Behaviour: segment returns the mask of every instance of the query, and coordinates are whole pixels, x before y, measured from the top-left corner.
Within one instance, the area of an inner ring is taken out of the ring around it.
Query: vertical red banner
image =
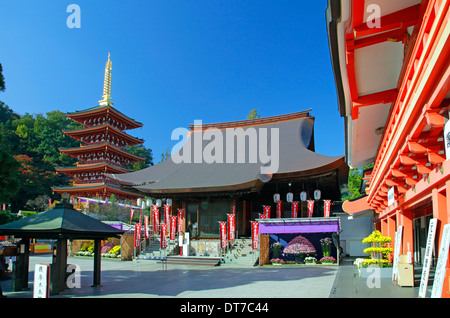
[[[254,250],[258,249],[259,239],[259,222],[254,221],[253,223],[252,221],[252,249]]]
[[[270,218],[271,206],[264,206],[264,217],[265,219],[269,219]]]
[[[157,206],[155,205],[153,205],[153,230],[154,232],[158,232],[159,230],[159,210]]]
[[[227,247],[227,222],[220,222],[220,233],[221,247],[222,249],[226,249]]]
[[[170,205],[166,205],[168,204],[164,205],[164,223],[167,225],[169,225],[170,219]]]
[[[138,247],[140,246],[141,230],[141,225],[140,223],[136,223],[135,225],[134,240],[134,247]]]
[[[170,219],[170,240],[175,240],[175,238],[177,227],[176,228],[177,222],[177,216],[171,216]]]
[[[299,202],[297,201],[293,201],[292,204],[292,213],[291,217],[293,218],[297,218],[298,216],[298,210]]]
[[[308,200],[307,202],[308,212],[308,216],[310,219],[313,215],[314,206],[314,202],[313,200]]]
[[[178,209],[178,232],[183,232],[183,224],[184,214],[184,210],[182,209]]]
[[[135,210],[134,209],[130,209],[130,224],[131,222],[131,221],[133,217]]]
[[[332,200],[324,200],[324,217],[330,217],[331,201]]]
[[[236,205],[233,205],[232,208],[232,214],[236,214]]]
[[[145,225],[144,231],[145,235],[145,239],[148,239],[149,237],[148,226],[149,228],[149,218],[148,216],[144,216],[144,227]]]
[[[165,249],[167,246],[167,224],[163,224],[165,223],[161,224],[160,239],[160,243],[161,249]]]
[[[276,215],[277,213],[277,218],[282,218],[282,201],[277,201],[277,210]]]
[[[233,241],[235,238],[235,214],[228,214],[228,239],[229,241]]]

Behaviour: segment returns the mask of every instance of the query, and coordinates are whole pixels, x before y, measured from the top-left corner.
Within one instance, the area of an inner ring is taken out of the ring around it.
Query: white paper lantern
[[[156,201],[156,205],[159,207],[161,207],[162,203],[161,199],[157,199]]]
[[[137,206],[139,206],[139,208],[142,204],[142,200],[143,199],[139,198],[137,200]]]
[[[148,198],[146,201],[147,208],[148,207],[149,207],[153,205],[153,203],[152,199]]]
[[[287,202],[291,202],[289,203],[293,202],[293,194],[292,192],[288,192],[286,196],[286,197]]]
[[[301,201],[306,201],[307,197],[307,193],[304,191],[303,190],[300,194],[300,197]]]
[[[275,203],[279,201],[280,201],[281,197],[279,193],[275,193],[273,199],[274,197],[274,201]]]
[[[166,203],[167,205],[172,206],[172,199],[168,198],[167,200],[166,198]]]
[[[314,199],[316,200],[320,200],[321,196],[321,191],[318,189],[314,191]]]

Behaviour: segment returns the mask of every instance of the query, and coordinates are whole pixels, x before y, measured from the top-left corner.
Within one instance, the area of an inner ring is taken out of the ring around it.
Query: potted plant
[[[284,260],[279,258],[275,258],[270,260],[273,266],[274,265],[278,265],[276,266],[284,264]]]
[[[324,257],[330,257],[331,255],[331,245],[332,241],[331,238],[327,237],[325,238],[320,239],[320,243],[322,248],[323,256]]]
[[[309,240],[304,237],[300,235],[299,235],[289,242],[287,246],[283,249],[283,254],[288,254],[294,255],[296,264],[300,264],[304,262],[305,257],[316,254],[316,251],[314,247]]]
[[[305,261],[305,264],[316,264],[316,260],[317,261],[315,257],[309,256],[307,257],[306,257],[304,261]]]
[[[329,256],[325,256],[320,259],[320,263],[323,264],[332,264],[336,262],[336,259],[333,257]]]
[[[360,270],[361,277],[366,277],[372,273],[374,270],[368,271],[368,267],[374,268],[378,268],[380,273],[381,277],[390,277],[392,274],[392,262],[388,258],[389,253],[393,253],[393,249],[385,246],[386,243],[390,243],[393,240],[389,237],[383,236],[379,231],[375,230],[372,234],[362,240],[363,244],[364,242],[372,245],[364,250],[364,253],[369,254],[370,258],[361,260],[356,264]]]

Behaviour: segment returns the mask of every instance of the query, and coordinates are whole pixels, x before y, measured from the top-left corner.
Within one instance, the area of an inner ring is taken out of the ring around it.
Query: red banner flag
[[[136,223],[135,225],[134,240],[134,247],[138,247],[140,246],[141,230],[141,225],[140,223]]]
[[[235,239],[235,214],[228,214],[228,238],[231,242],[232,241]]]
[[[308,217],[312,217],[313,216],[314,204],[314,200],[308,200],[307,203],[308,201],[307,205],[308,209]]]
[[[298,216],[298,210],[299,202],[297,201],[293,201],[292,204],[292,216],[290,217],[295,218],[299,217]]]
[[[183,225],[184,213],[184,209],[178,209],[178,232],[183,232]]]
[[[170,240],[175,240],[176,232],[177,216],[171,216],[170,219]]]
[[[155,205],[153,205],[153,230],[154,232],[158,232],[159,230],[159,210],[157,206]]]
[[[148,239],[149,237],[148,226],[149,228],[149,218],[148,216],[144,216],[144,220],[145,232],[144,231],[145,235],[145,239]]]
[[[170,205],[166,205],[168,204],[164,205],[164,209],[165,213],[164,216],[164,220],[165,224],[167,224],[168,225],[170,221]]]
[[[324,200],[324,217],[330,217],[331,201],[332,200]]]
[[[277,201],[277,218],[281,218],[282,216],[282,201]]]
[[[132,219],[135,211],[134,209],[130,209],[130,223]]]
[[[259,222],[254,221],[253,223],[252,221],[252,249],[254,250],[258,249],[259,239]]]
[[[264,217],[265,219],[269,219],[270,218],[271,206],[264,206]]]
[[[227,223],[225,222],[220,222],[220,233],[221,247],[222,249],[226,249],[227,245]]]
[[[166,239],[167,233],[167,224],[163,224],[165,223],[161,224],[161,231],[160,236],[161,234],[160,241],[161,249],[165,249],[167,246],[167,237]]]
[[[232,214],[236,214],[236,207],[234,204],[232,207]]]

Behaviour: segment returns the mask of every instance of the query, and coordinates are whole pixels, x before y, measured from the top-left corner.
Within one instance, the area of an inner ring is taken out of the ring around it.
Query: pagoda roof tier
[[[84,110],[73,112],[67,113],[66,116],[71,119],[83,125],[88,126],[94,126],[96,121],[101,122],[104,117],[106,121],[109,118],[118,122],[123,125],[123,130],[139,128],[144,125],[127,116],[110,105],[98,105]]]
[[[99,183],[96,183],[80,185],[68,186],[60,186],[52,187],[52,191],[59,193],[67,193],[70,195],[85,196],[89,197],[89,194],[94,194],[92,193],[100,194],[103,196],[107,196],[111,194],[115,194],[117,196],[121,196],[131,198],[131,197],[136,198],[142,197],[142,194],[135,192],[119,188],[112,185],[103,182]]]
[[[86,172],[97,171],[102,170],[103,172],[112,173],[123,173],[128,172],[127,170],[110,164],[106,162],[102,163],[90,164],[86,164],[74,166],[56,167],[55,166],[55,170],[62,173],[69,174],[77,173],[82,172]]]
[[[129,153],[113,145],[108,142],[104,142],[98,144],[82,146],[81,147],[65,148],[60,148],[59,151],[66,154],[70,155],[71,157],[75,157],[79,154],[87,153],[91,153],[97,151],[103,151],[106,153],[110,152],[115,154],[120,155],[130,160],[130,162],[136,162],[145,160],[146,159]]]
[[[115,135],[118,139],[122,140],[127,141],[128,145],[133,145],[140,144],[144,143],[144,140],[131,136],[124,132],[114,127],[108,123],[100,125],[74,130],[67,131],[63,131],[64,134],[70,137],[85,143],[85,141],[81,139],[85,136],[106,133],[111,135]]]

